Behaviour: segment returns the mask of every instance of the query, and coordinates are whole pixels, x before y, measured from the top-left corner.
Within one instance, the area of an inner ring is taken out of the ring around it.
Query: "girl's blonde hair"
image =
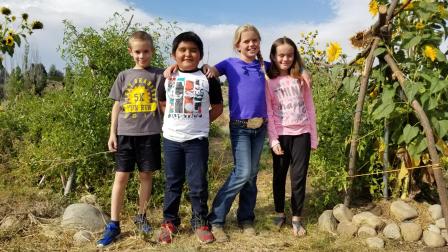
[[[242,33],[247,31],[251,31],[255,32],[259,40],[260,41],[261,41],[261,37],[259,32],[258,29],[254,26],[250,24],[244,24],[246,25],[242,25],[237,28],[234,34],[233,43],[233,47],[238,53],[237,47],[241,40]],[[257,54],[257,59],[259,62],[263,72],[266,76],[266,73],[264,61],[260,51],[260,48],[259,51]]]
[[[302,77],[301,74],[305,67],[304,61],[301,57],[297,47],[293,41],[290,38],[286,37],[282,37],[274,41],[271,47],[270,54],[271,65],[270,66],[267,73],[270,79],[271,78],[276,78],[280,74],[276,64],[276,60],[277,48],[278,46],[286,44],[291,46],[293,48],[294,52],[294,58],[291,66],[289,70],[289,75],[294,78],[300,79]]]

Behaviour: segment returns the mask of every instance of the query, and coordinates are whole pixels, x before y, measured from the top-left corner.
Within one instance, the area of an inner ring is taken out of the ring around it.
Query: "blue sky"
[[[215,25],[219,24],[240,23],[252,23],[255,25],[266,25],[274,23],[295,23],[300,22],[319,23],[331,19],[334,15],[331,5],[331,1],[325,0],[292,0],[270,1],[264,1],[220,0],[192,0],[188,1],[182,0],[153,0],[149,1],[145,0],[129,0],[130,5],[143,10],[148,13],[170,20],[175,20],[181,22],[189,22]]]
[[[165,0],[21,0],[2,0],[0,5],[10,7],[15,15],[25,12],[33,19],[38,19],[44,23],[44,29],[35,32],[29,39],[33,63],[42,63],[48,68],[54,63],[58,69],[63,69],[66,64],[61,58],[57,48],[62,45],[64,31],[63,20],[68,19],[80,30],[86,27],[91,27],[98,30],[102,28],[115,12],[123,13],[125,8],[133,5],[134,22],[146,24],[160,18],[166,21],[177,21],[179,26],[183,31],[190,30],[196,32],[202,39],[204,43],[204,58],[202,63],[215,64],[228,57],[238,57],[232,47],[232,39],[235,29],[240,25],[248,23],[253,24],[259,29],[262,38],[261,49],[262,54],[267,58],[270,45],[277,38],[287,36],[297,42],[300,40],[300,33],[318,30],[318,49],[324,50],[327,43],[332,42],[337,42],[341,44],[343,50],[350,58],[355,56],[358,51],[350,45],[349,38],[357,32],[366,29],[375,21],[368,12],[368,4],[370,0],[285,0],[279,1],[263,0]],[[6,58],[6,68],[10,69],[20,64],[24,49],[18,51],[13,59]]]

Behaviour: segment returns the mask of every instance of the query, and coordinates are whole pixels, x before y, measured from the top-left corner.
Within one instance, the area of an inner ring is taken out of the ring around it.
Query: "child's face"
[[[197,68],[200,61],[200,52],[198,47],[194,42],[188,41],[183,41],[181,42],[180,42],[175,52],[172,56],[180,70],[185,71],[193,70]]]
[[[149,66],[153,52],[152,47],[149,41],[143,40],[133,40],[130,42],[131,48],[128,48],[129,54],[132,56],[135,63],[135,68],[144,68]]]
[[[237,45],[236,43],[236,48],[240,53],[242,59],[245,60],[254,60],[256,57],[260,49],[260,40],[256,32],[252,31],[248,30],[250,31],[245,31],[241,33],[241,37],[240,41]]]
[[[282,44],[282,45],[276,47],[275,63],[281,75],[289,74],[289,70],[291,67],[294,61],[294,49],[291,45],[287,44]]]

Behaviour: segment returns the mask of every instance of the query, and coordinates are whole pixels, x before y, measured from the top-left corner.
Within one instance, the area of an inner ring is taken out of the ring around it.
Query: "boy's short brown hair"
[[[128,43],[128,47],[131,48],[133,48],[132,47],[131,43],[135,40],[149,41],[150,45],[152,49],[154,47],[153,43],[153,39],[150,34],[144,31],[137,31],[133,33],[132,33],[130,37],[129,38]]]

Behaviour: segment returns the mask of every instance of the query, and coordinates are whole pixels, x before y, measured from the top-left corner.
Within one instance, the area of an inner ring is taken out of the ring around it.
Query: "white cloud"
[[[63,32],[62,20],[66,19],[70,20],[78,27],[92,26],[98,28],[104,25],[114,12],[121,12],[129,6],[126,2],[119,0],[104,0],[100,1],[80,0],[24,0],[20,1],[14,0],[4,0],[3,5],[10,7],[15,14],[26,12],[30,14],[31,18],[41,20],[44,24],[44,30],[35,32],[29,40],[32,44],[31,49],[38,51],[41,61],[48,67],[52,64],[56,64],[59,68],[63,68],[64,64],[60,58],[56,48],[62,44]],[[357,51],[351,47],[348,39],[358,31],[368,28],[374,22],[367,10],[369,0],[331,0],[331,6],[334,12],[334,18],[322,23],[299,23],[273,24],[268,26],[256,27],[261,31],[262,41],[262,52],[265,58],[268,58],[268,54],[271,43],[278,37],[287,36],[296,41],[300,40],[299,33],[304,32],[319,30],[318,42],[322,48],[330,41],[338,41],[349,56],[354,56]],[[231,24],[213,25],[190,23],[179,23],[178,25],[185,30],[191,30],[199,34],[204,42],[204,63],[214,64],[225,58],[238,55],[232,50],[232,40],[234,31],[239,24]],[[145,23],[153,20],[152,16],[136,8],[134,21]]]

